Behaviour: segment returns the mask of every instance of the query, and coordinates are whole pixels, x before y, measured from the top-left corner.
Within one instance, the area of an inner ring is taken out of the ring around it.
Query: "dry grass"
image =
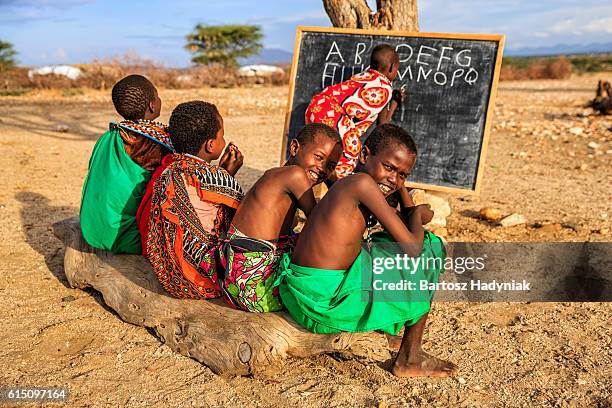
[[[205,87],[222,88],[245,87],[256,85],[288,85],[290,66],[282,66],[284,73],[260,77],[240,77],[236,70],[217,65],[193,67],[183,69],[169,68],[132,53],[103,60],[95,60],[91,63],[77,65],[85,74],[77,80],[71,80],[62,76],[53,75],[37,76],[31,79],[27,75],[29,69],[21,67],[0,71],[0,95],[19,95],[31,89],[65,89],[82,88],[106,90],[120,79],[130,74],[137,73],[147,76],[158,87],[169,89],[191,89]],[[571,74],[604,70],[609,70],[612,63],[609,55],[584,56],[536,58],[532,57],[510,57],[504,58],[500,77],[501,81],[551,79],[568,79]]]
[[[127,75],[136,73],[147,76],[156,86],[169,89],[190,89],[202,87],[218,87],[225,88],[258,85],[284,85],[288,83],[288,69],[284,69],[284,73],[255,78],[239,76],[236,70],[217,65],[194,67],[184,69],[168,68],[134,54],[127,54],[122,56],[101,60],[95,60],[91,63],[75,65],[85,74],[77,80],[71,80],[65,77],[57,75],[38,75],[28,79],[28,69],[22,67],[8,70],[0,71],[0,92],[5,95],[33,88],[40,89],[67,89],[74,88],[109,89],[120,79]]]
[[[557,58],[538,59],[528,58],[521,59],[519,58],[508,58],[504,59],[500,76],[500,80],[504,81],[519,80],[554,79],[569,79],[572,73],[572,63],[565,57],[562,56]]]

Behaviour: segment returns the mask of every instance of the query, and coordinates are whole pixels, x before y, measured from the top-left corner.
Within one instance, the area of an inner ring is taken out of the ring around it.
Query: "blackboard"
[[[397,89],[404,85],[408,95],[403,104],[396,111],[392,121],[408,131],[414,139],[418,148],[417,163],[410,176],[408,185],[433,190],[467,193],[479,193],[490,124],[502,55],[504,35],[492,35],[432,33],[410,33],[315,27],[298,27],[293,60],[288,105],[282,149],[282,160],[286,159],[288,143],[304,125],[304,114],[311,98],[326,86],[341,82],[368,68],[371,49],[384,42],[395,47],[400,57],[399,75],[392,85]]]

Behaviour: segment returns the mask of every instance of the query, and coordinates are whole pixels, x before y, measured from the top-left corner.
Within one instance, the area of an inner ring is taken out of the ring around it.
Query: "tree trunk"
[[[385,30],[408,31],[419,31],[417,3],[417,0],[377,0],[377,11],[373,12],[370,8],[365,0],[323,0],[324,7],[334,27]]]
[[[597,111],[603,115],[608,115],[612,114],[612,87],[608,81],[598,80],[598,86],[596,92],[596,97],[586,105]]]
[[[386,338],[380,333],[340,333],[327,335],[313,334],[297,325],[287,313],[252,313],[235,310],[225,306],[222,301],[188,300],[175,299],[165,293],[148,262],[140,255],[116,255],[92,248],[84,242],[77,217],[54,224],[54,234],[66,244],[64,268],[70,286],[80,288],[91,287],[102,293],[105,302],[126,322],[154,329],[159,337],[173,350],[207,365],[214,373],[245,374],[260,371],[289,357],[304,357],[333,352],[380,361],[390,358]]]

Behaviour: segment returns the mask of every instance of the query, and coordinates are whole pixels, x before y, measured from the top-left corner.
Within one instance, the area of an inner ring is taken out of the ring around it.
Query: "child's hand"
[[[403,186],[398,192],[400,199],[400,204],[405,208],[412,207],[416,206],[410,194],[410,190],[405,186]]]
[[[428,224],[433,219],[434,213],[431,209],[430,205],[428,204],[423,204],[416,206],[416,210],[419,211],[419,215],[421,216],[421,224],[424,225]]]
[[[387,203],[393,208],[397,208],[398,205],[400,201],[400,195],[398,191],[397,191],[386,197],[386,199]]]
[[[398,106],[401,106],[406,96],[406,91],[405,86],[401,86],[400,90],[393,90],[392,96],[392,100],[396,102]]]
[[[227,168],[227,163],[229,159],[230,155],[230,150],[228,145],[225,150],[221,156],[219,160],[219,166],[225,169]]]
[[[338,179],[337,173],[336,173],[334,169],[324,181],[324,183],[328,188],[329,189]]]
[[[219,163],[220,167],[224,168],[230,175],[234,176],[237,172],[243,165],[243,156],[237,146],[230,142],[227,147],[221,158]]]

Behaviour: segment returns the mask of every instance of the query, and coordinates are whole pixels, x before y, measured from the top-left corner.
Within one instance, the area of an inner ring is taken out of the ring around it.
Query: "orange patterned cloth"
[[[389,102],[392,96],[392,87],[390,82],[384,75],[373,69],[355,75],[347,81],[327,87],[320,93],[313,97],[305,113],[305,124],[322,123],[334,128],[340,133],[343,143],[343,154],[336,168],[338,178],[346,177],[354,170],[362,146],[361,138],[367,130],[377,119],[380,112]]]
[[[219,246],[219,236],[228,230],[236,208],[243,196],[243,192],[236,179],[222,168],[210,164],[196,157],[184,154],[173,154],[173,160],[162,173],[154,185],[149,218],[149,230],[147,238],[146,255],[153,268],[158,279],[168,293],[178,298],[202,299],[220,297],[222,293],[217,273],[217,264],[215,254]],[[213,229],[208,231],[203,227],[194,207],[189,198],[187,185],[192,186],[196,189],[200,200],[220,205]]]

